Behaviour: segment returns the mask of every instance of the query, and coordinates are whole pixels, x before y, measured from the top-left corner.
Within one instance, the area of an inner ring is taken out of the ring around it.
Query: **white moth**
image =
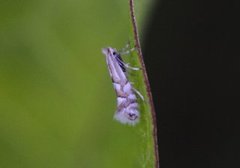
[[[128,81],[126,69],[127,68],[135,70],[139,70],[139,68],[130,67],[129,65],[124,63],[122,59],[120,54],[117,51],[117,50],[110,47],[106,48],[102,49],[103,54],[105,54],[108,68],[113,84],[117,97],[117,110],[114,116],[114,118],[124,124],[134,125],[139,122],[139,118],[140,116],[138,108],[137,98],[135,94],[136,93],[143,99],[142,95],[136,90],[133,87],[129,81]]]

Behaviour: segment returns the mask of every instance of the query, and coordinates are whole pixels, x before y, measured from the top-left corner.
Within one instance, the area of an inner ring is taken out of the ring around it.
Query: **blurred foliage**
[[[146,167],[146,161],[150,154],[144,153],[145,139],[145,132],[137,130],[140,124],[135,127],[122,125],[112,119],[116,107],[115,95],[107,69],[104,57],[101,52],[101,48],[110,45],[117,48],[123,47],[131,36],[128,1],[110,0],[93,1],[59,0],[18,0],[14,1],[0,0],[0,149],[0,168],[109,168],[133,168]],[[148,5],[142,0],[137,3],[137,12],[144,16]]]

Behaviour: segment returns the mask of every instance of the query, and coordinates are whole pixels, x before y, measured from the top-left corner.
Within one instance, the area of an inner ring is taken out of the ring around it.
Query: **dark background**
[[[239,1],[217,1],[197,0],[193,1],[187,0],[180,1],[174,0],[163,0],[155,5],[154,12],[146,30],[144,42],[144,51],[145,61],[151,85],[157,114],[160,161],[161,168],[173,168],[178,167],[201,168],[240,167],[239,160],[240,159],[239,146],[240,139],[239,132],[240,127],[238,114],[240,110],[239,106],[240,102],[239,81],[240,73],[239,40],[240,38],[239,33],[240,29],[239,22]]]

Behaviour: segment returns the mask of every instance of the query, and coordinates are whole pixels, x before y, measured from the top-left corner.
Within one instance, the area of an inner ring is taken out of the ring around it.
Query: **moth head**
[[[109,47],[105,48],[103,48],[102,51],[102,53],[106,55],[106,56],[109,55],[117,55],[117,50],[113,48]]]

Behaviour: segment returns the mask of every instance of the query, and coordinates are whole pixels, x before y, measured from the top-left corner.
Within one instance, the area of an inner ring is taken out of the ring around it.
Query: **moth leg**
[[[135,46],[134,48],[130,48],[130,42],[128,41],[125,47],[120,50],[119,53],[122,55],[128,55],[135,50],[136,50]]]
[[[142,69],[137,67],[132,67],[128,64],[130,63],[126,63],[120,60],[117,61],[121,62],[126,68],[133,70],[137,70],[135,71]]]
[[[135,48],[130,48],[132,49],[124,50],[120,51],[120,54],[123,55],[128,55],[135,50],[137,49]]]
[[[134,88],[132,88],[135,93],[144,101],[144,97],[143,96],[139,91]]]
[[[130,46],[130,44],[129,40],[128,40],[125,46],[121,49],[120,48],[120,52],[124,52],[128,50],[129,50]]]
[[[142,68],[134,67],[129,66],[129,64],[124,63],[124,66],[129,69],[133,70],[137,70],[136,71],[141,69]]]

